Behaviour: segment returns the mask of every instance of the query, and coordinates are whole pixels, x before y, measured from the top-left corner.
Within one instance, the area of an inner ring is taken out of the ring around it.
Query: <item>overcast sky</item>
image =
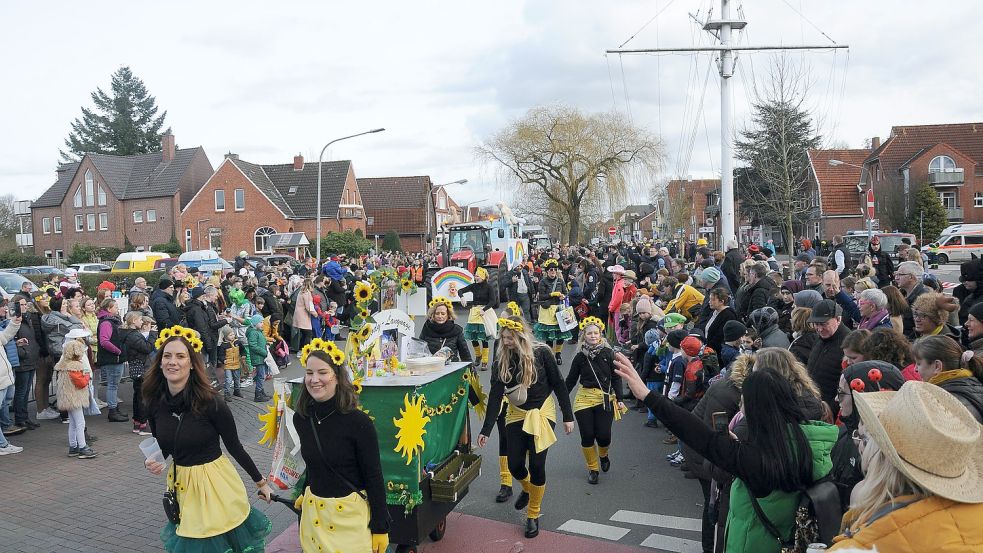
[[[288,163],[297,152],[313,162],[327,140],[381,126],[387,131],[338,144],[328,151],[332,159],[352,159],[358,177],[430,174],[435,183],[470,179],[447,190],[461,203],[511,198],[496,182],[496,170],[475,160],[473,148],[532,106],[559,102],[588,111],[619,110],[666,142],[666,176],[719,177],[719,80],[709,54],[604,56],[637,33],[625,48],[708,46],[714,40],[691,19],[719,15],[719,0],[460,2],[418,0],[414,2],[70,2],[5,1],[0,5],[6,86],[0,87],[0,193],[33,200],[53,183],[55,166],[71,123],[96,87],[108,88],[110,74],[128,64],[156,98],[181,147],[203,146],[216,168],[229,150],[255,163]],[[828,144],[859,147],[871,136],[887,137],[892,125],[981,121],[979,54],[983,2],[969,0],[928,3],[911,0],[759,0],[732,3],[735,17],[739,6],[749,26],[736,37],[744,44],[850,44],[849,52],[811,52],[791,57],[807,69],[812,86],[810,97]],[[733,82],[735,127],[745,126],[749,111],[748,92],[765,81],[770,54],[741,54]]]

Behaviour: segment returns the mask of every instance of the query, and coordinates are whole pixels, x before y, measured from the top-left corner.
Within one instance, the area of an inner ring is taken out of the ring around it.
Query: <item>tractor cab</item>
[[[490,233],[496,231],[488,226],[477,224],[457,225],[450,228],[447,246],[450,253],[450,261],[449,266],[455,266],[464,268],[473,273],[479,267],[487,264],[489,255],[493,249]]]

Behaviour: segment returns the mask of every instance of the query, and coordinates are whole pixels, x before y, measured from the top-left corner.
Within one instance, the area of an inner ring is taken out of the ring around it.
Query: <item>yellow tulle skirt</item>
[[[301,520],[299,526],[299,536],[303,553],[371,553],[371,533],[368,526],[370,518],[368,503],[360,496],[354,492],[342,498],[324,498],[314,495],[307,486],[303,499]]]
[[[211,462],[200,465],[190,466],[176,465],[176,480],[173,485],[176,490],[182,520],[176,529],[176,536],[192,538],[206,538],[222,534],[237,527],[244,522],[249,514],[250,506],[245,488],[239,475],[229,459],[223,455]],[[172,485],[172,471],[168,469],[168,486]]]

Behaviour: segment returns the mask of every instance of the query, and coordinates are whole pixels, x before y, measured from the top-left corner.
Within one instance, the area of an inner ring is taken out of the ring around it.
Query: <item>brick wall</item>
[[[983,207],[974,207],[974,195],[978,192],[983,192],[983,179],[975,176],[976,164],[972,159],[949,146],[944,144],[938,144],[923,153],[909,165],[910,182],[913,187],[928,182],[928,167],[934,158],[941,155],[949,156],[955,163],[956,167],[964,169],[964,183],[960,186],[949,186],[939,185],[934,187],[937,192],[957,192],[957,206],[963,209],[964,223],[983,223]]]

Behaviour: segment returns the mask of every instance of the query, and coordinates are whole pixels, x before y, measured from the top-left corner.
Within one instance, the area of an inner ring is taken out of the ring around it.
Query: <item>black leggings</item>
[[[520,420],[506,425],[505,432],[507,439],[507,453],[509,470],[513,477],[519,480],[523,480],[528,476],[532,485],[543,486],[546,482],[546,460],[548,449],[545,449],[541,452],[537,453],[535,449],[534,436],[522,431],[523,421]],[[526,467],[526,459],[528,455],[528,471]],[[554,423],[550,421],[550,426],[555,427]]]
[[[612,439],[612,426],[614,418],[614,414],[613,410],[608,411],[604,410],[602,405],[598,405],[587,409],[578,410],[574,413],[581,437],[581,441],[582,447],[591,447],[596,443],[600,447],[609,447]]]
[[[508,452],[507,447],[506,429],[505,420],[507,408],[503,407],[496,421],[496,426],[498,431],[499,443],[498,453],[500,457],[507,456]]]

